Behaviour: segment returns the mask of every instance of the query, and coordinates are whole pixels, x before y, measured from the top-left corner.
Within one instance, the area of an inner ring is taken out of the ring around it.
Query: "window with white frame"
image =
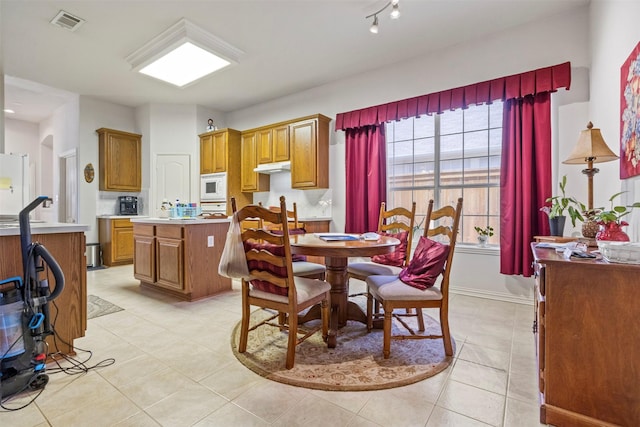
[[[464,198],[458,242],[477,243],[475,227],[492,226],[494,235],[489,239],[489,243],[499,244],[499,221],[500,199],[499,193],[502,137],[502,101],[497,101],[489,105],[485,104],[432,115],[386,123],[387,159],[387,203],[389,207],[402,206],[409,207],[414,200],[417,206],[415,223],[422,234],[429,199],[434,199],[434,209],[446,205],[455,205],[459,196]]]

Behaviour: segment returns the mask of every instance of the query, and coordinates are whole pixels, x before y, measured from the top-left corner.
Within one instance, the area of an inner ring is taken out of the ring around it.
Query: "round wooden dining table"
[[[307,232],[307,234],[291,236],[290,241],[291,252],[295,254],[325,257],[326,273],[326,281],[331,284],[331,314],[328,347],[335,348],[337,341],[337,329],[344,326],[348,320],[354,320],[367,324],[366,315],[356,303],[348,300],[348,281],[347,266],[349,257],[365,257],[393,252],[396,246],[400,244],[399,240],[393,237],[381,236],[376,240],[325,240],[318,236],[327,236],[336,237],[338,234],[324,233],[315,234]],[[320,317],[320,306],[313,306],[304,316],[299,319],[300,324]]]

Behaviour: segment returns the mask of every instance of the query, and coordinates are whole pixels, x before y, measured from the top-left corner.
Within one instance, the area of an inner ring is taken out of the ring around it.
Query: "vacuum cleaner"
[[[0,402],[4,402],[10,396],[29,390],[43,389],[49,381],[46,372],[47,347],[46,336],[54,334],[50,323],[49,304],[60,295],[64,287],[64,275],[59,265],[45,247],[36,242],[31,242],[31,235],[29,213],[41,204],[51,203],[51,199],[45,196],[39,196],[19,213],[20,236],[23,276],[16,276],[0,281]],[[51,289],[48,279],[48,271],[53,277],[56,285]]]

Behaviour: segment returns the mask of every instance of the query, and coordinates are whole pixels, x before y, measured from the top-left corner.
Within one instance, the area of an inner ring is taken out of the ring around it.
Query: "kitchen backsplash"
[[[293,203],[296,203],[299,218],[313,218],[315,217],[328,218],[332,217],[332,189],[304,190],[299,190],[291,189],[291,174],[286,172],[271,175],[270,188],[271,192],[264,192],[254,193],[253,199],[254,203],[260,202],[265,206],[279,206],[279,196],[285,196],[287,208],[290,209]]]
[[[118,196],[134,196],[138,197],[138,215],[144,215],[146,211],[145,201],[148,200],[148,190],[144,190],[138,193],[124,192],[100,191],[97,193],[96,208],[96,213],[98,216],[105,215],[119,215],[118,200]]]

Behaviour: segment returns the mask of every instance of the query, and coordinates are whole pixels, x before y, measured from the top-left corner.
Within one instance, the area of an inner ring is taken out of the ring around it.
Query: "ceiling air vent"
[[[86,21],[67,12],[61,10],[50,22],[52,24],[71,31],[75,31],[79,27]]]

